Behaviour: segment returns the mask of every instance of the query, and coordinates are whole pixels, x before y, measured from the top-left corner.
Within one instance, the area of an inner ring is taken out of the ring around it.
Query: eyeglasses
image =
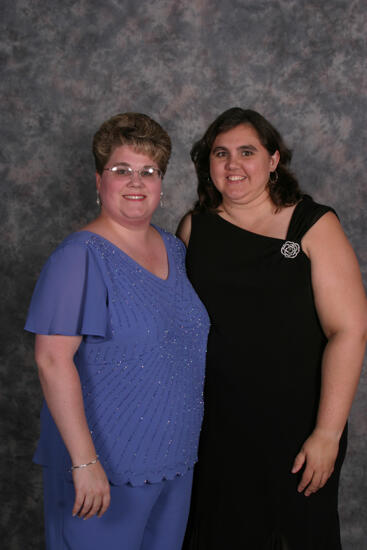
[[[129,166],[123,166],[119,165],[108,168],[104,168],[105,171],[111,171],[116,179],[123,182],[131,181],[134,177],[134,173],[137,173],[141,181],[146,182],[157,182],[161,180],[163,176],[162,172],[159,169],[149,166],[142,167],[141,169],[133,169]]]

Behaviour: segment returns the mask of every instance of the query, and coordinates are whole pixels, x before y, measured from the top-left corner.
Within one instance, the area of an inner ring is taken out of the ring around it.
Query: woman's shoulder
[[[26,325],[26,330],[41,334],[56,334],[73,335],[88,334],[102,336],[106,335],[107,288],[106,281],[101,268],[91,255],[86,241],[88,237],[81,232],[71,234],[64,239],[49,257],[41,272],[36,284],[32,298]]]
[[[176,232],[177,237],[187,246],[190,239],[192,223],[192,213],[191,211],[187,213],[186,213],[180,221]]]
[[[333,217],[338,217],[334,209],[330,206],[323,204],[314,201],[312,197],[308,195],[304,195],[294,210],[290,223],[288,231],[287,239],[298,241],[300,241],[308,230],[312,227],[326,214],[330,212],[332,213]]]
[[[217,211],[204,210],[202,211],[192,210],[184,215],[179,224],[176,234],[185,244],[187,248],[193,233],[204,233],[207,231],[212,231],[212,226],[217,224]]]
[[[91,235],[87,235],[82,231],[78,232],[75,232],[68,235],[54,248],[50,255],[48,259],[53,260],[58,257],[64,254],[72,255],[74,254],[76,255],[82,253],[81,249],[85,249],[86,252],[88,248],[88,238]]]
[[[59,244],[56,248],[55,251],[71,246],[72,247],[81,247],[88,248],[88,247],[93,236],[98,237],[97,235],[85,230],[81,230],[72,233],[66,236]]]
[[[91,257],[99,261],[103,260],[108,252],[113,250],[114,246],[112,243],[100,235],[91,231],[82,229],[84,230],[77,231],[70,234],[59,244],[51,255],[50,258],[61,255],[74,256],[79,256],[84,258]]]
[[[330,212],[336,213],[332,206],[321,203],[314,201],[312,197],[306,194],[307,195],[303,195],[302,200],[298,203],[295,214],[298,214],[298,216],[307,217],[311,218],[321,216],[325,213]]]
[[[49,256],[43,267],[42,272],[59,277],[68,277],[71,273],[76,279],[81,277],[86,271],[102,273],[105,256],[103,248],[103,241],[99,242],[99,236],[90,233],[86,231],[78,231],[70,234],[62,240]]]

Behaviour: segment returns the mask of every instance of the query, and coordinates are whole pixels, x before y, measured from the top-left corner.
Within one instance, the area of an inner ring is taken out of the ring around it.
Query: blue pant
[[[192,479],[192,470],[181,477],[157,483],[136,487],[128,485],[118,486],[111,486],[111,503],[109,508],[101,518],[94,517],[87,520],[71,516],[74,499],[74,488],[71,482],[65,481],[64,477],[46,467],[43,468],[44,484],[46,546],[48,550],[180,550],[185,532],[190,502]]]

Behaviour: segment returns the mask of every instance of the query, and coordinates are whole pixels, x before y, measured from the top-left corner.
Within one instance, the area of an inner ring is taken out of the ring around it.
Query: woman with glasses
[[[144,114],[127,113],[117,115],[106,121],[94,136],[93,149],[96,166],[97,201],[100,206],[100,215],[80,231],[69,235],[49,258],[37,282],[25,328],[36,334],[35,355],[45,399],[41,417],[41,435],[34,460],[43,466],[47,550],[93,550],[180,550],[187,519],[192,479],[192,468],[197,458],[197,446],[203,410],[202,392],[208,323],[206,312],[185,275],[185,253],[183,244],[175,237],[151,223],[152,216],[160,201],[162,180],[168,164],[171,148],[170,138],[161,126]]]
[[[188,246],[186,262],[190,279],[207,308],[212,323],[208,343],[204,421],[185,550],[251,549],[256,550],[337,550],[341,548],[337,507],[338,481],[346,446],[346,422],[360,374],[366,339],[366,301],[357,260],[332,208],[318,204],[300,192],[297,180],[289,170],[291,155],[276,129],[256,111],[233,108],[221,113],[190,152],[198,175],[198,200],[193,210],[182,222],[179,233]]]

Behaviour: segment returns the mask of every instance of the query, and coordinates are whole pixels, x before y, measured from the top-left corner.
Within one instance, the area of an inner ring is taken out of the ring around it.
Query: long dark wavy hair
[[[294,204],[298,202],[302,196],[297,180],[288,168],[293,154],[286,146],[279,132],[261,115],[253,110],[235,107],[227,110],[217,117],[208,128],[202,138],[195,143],[190,152],[191,158],[195,166],[198,179],[198,199],[194,206],[193,212],[216,211],[222,202],[222,196],[213,183],[210,176],[210,153],[214,142],[218,134],[231,130],[239,125],[251,125],[257,133],[260,141],[271,156],[278,150],[280,158],[277,168],[278,178],[276,182],[269,181],[268,185],[270,198],[277,208]]]

